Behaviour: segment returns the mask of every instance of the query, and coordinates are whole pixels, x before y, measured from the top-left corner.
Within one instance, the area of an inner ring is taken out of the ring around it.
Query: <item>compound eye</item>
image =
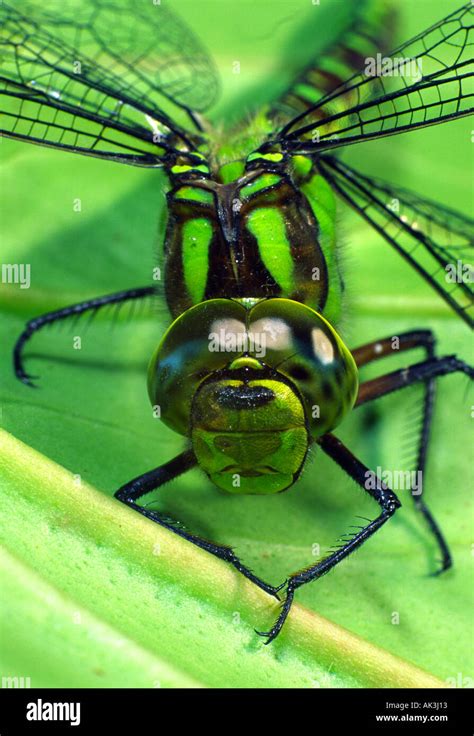
[[[286,299],[269,299],[256,305],[251,311],[249,331],[253,333],[264,352],[262,359],[266,365],[273,367],[295,384],[303,398],[312,435],[318,437],[334,428],[352,407],[356,399],[358,387],[357,369],[351,354],[336,331],[320,314],[303,304]]]
[[[310,381],[312,377],[311,372],[302,364],[299,365],[296,363],[289,368],[288,373],[289,377],[298,382]]]
[[[321,365],[328,365],[334,362],[337,357],[339,352],[337,342],[334,335],[328,334],[319,327],[314,327],[311,331],[311,338],[312,348],[315,359],[321,363]]]
[[[148,373],[148,392],[153,406],[159,407],[161,419],[174,430],[184,435],[189,432],[189,422],[192,399],[197,388],[202,381],[213,372],[221,369],[234,358],[239,357],[245,344],[247,310],[236,302],[225,299],[216,299],[207,301],[189,309],[176,319],[165,334],[150,362]]]

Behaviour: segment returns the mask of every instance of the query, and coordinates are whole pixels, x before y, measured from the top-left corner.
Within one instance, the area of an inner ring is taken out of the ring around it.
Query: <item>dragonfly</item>
[[[255,113],[249,130],[248,119],[221,132],[205,118],[220,88],[215,65],[191,30],[171,10],[147,0],[91,0],[66,3],[54,0],[40,6],[24,0],[20,11],[5,2],[0,5],[2,68],[0,82],[2,136],[128,165],[163,169],[167,182],[167,222],[164,234],[164,292],[171,322],[151,358],[148,371],[148,396],[165,424],[184,438],[187,446],[177,457],[132,479],[116,491],[116,498],[148,519],[223,560],[281,603],[272,629],[258,632],[268,644],[279,635],[300,587],[326,574],[379,530],[401,505],[396,492],[353,454],[334,432],[352,410],[418,383],[424,392],[422,421],[416,449],[418,471],[425,472],[437,378],[457,372],[473,378],[473,368],[453,355],[437,356],[435,336],[430,328],[413,330],[399,335],[398,354],[422,348],[425,359],[365,381],[359,379],[359,368],[395,354],[391,335],[349,350],[337,330],[342,310],[344,284],[336,248],[335,211],[337,198],[353,208],[391,248],[395,249],[470,327],[474,321],[472,284],[469,278],[448,279],[450,267],[460,263],[468,272],[473,243],[473,220],[420,195],[358,171],[340,159],[343,149],[453,120],[472,113],[472,3],[464,5],[383,57],[391,73],[367,67],[387,46],[390,6],[370,0],[357,4],[341,37],[311,59],[284,94]],[[162,513],[140,504],[140,498],[198,466],[218,489],[231,494],[276,494],[294,486],[307,462],[309,449],[319,447],[378,504],[379,514],[315,564],[290,574],[280,586],[268,584],[245,565],[231,548],[196,535]],[[42,327],[115,304],[140,301],[156,295],[156,286],[146,285],[83,301],[30,319],[16,343],[13,355],[14,373],[25,385],[36,385],[24,366],[25,346]],[[441,553],[440,573],[453,564],[447,543],[422,494],[412,494],[413,502],[427,522]]]

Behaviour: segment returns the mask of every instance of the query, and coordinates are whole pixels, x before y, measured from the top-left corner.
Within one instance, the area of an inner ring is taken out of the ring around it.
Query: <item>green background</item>
[[[275,645],[264,647],[252,630],[268,627],[276,610],[251,603],[251,595],[236,582],[233,597],[224,590],[228,573],[210,563],[208,589],[186,584],[186,563],[207,570],[204,556],[182,542],[174,564],[155,570],[156,555],[143,559],[134,553],[152,525],[117,505],[117,514],[127,528],[111,543],[104,520],[111,510],[100,503],[127,480],[171,458],[182,448],[182,440],[153,419],[146,392],[146,364],[168,321],[164,305],[137,309],[133,320],[126,320],[128,305],[112,325],[111,312],[93,321],[47,329],[28,348],[27,369],[41,376],[40,389],[32,392],[13,379],[9,353],[27,318],[90,297],[148,283],[157,258],[163,195],[161,174],[78,157],[4,140],[2,144],[2,262],[31,263],[32,285],[29,291],[6,285],[1,292],[1,420],[3,428],[45,457],[31,453],[21,444],[0,463],[4,545],[3,660],[0,674],[31,676],[34,686],[178,686],[358,686],[388,683],[364,676],[364,663],[347,652],[326,654],[316,646],[299,649],[291,621]],[[298,602],[374,644],[444,680],[467,682],[472,678],[472,475],[471,395],[465,377],[455,376],[440,381],[426,485],[428,501],[452,548],[455,568],[440,578],[432,578],[437,551],[423,523],[400,491],[403,507],[377,536],[329,575],[297,593]],[[159,505],[198,534],[233,545],[244,561],[270,582],[280,583],[289,573],[313,561],[313,545],[323,553],[362,516],[374,517],[378,508],[324,456],[316,452],[300,482],[286,494],[267,498],[221,496],[197,470],[161,491]],[[204,41],[219,66],[224,94],[212,117],[248,115],[251,108],[284,86],[287,73],[335,28],[347,5],[323,0],[319,7],[306,0],[215,2],[169,2]],[[339,225],[349,295],[341,332],[349,346],[419,327],[432,327],[439,338],[439,351],[473,361],[469,330],[395,253],[341,203]],[[345,159],[362,170],[414,189],[423,195],[468,213],[472,196],[471,121],[465,120],[352,148]],[[370,467],[401,468],[412,458],[422,394],[413,389],[350,416],[338,433]],[[400,42],[457,8],[458,3],[400,1]],[[47,459],[55,462],[100,491],[66,494]],[[82,350],[73,350],[73,336],[82,335]],[[394,368],[398,361],[385,361],[375,371]],[[80,214],[72,208],[76,197],[83,201]],[[234,60],[241,63],[241,74],[232,73]]]

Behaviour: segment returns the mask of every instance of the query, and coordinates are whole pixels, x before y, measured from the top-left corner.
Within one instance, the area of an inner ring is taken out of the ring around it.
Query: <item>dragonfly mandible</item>
[[[52,0],[44,8],[24,1],[19,11],[3,2],[1,6],[2,35],[1,110],[3,136],[125,164],[163,168],[168,180],[168,223],[164,234],[166,299],[172,321],[151,359],[148,377],[149,397],[165,424],[186,438],[187,448],[175,458],[123,485],[115,496],[141,514],[227,562],[269,594],[282,599],[282,609],[271,631],[260,632],[269,643],[280,633],[298,588],[324,575],[383,526],[401,504],[396,495],[332,433],[352,409],[419,382],[424,388],[424,409],[418,447],[418,470],[425,468],[436,378],[458,371],[472,377],[474,369],[454,356],[436,357],[434,336],[428,328],[400,335],[400,352],[422,347],[427,359],[359,384],[358,368],[393,354],[389,336],[349,351],[337,331],[344,287],[336,251],[335,197],[351,205],[433,288],[466,323],[473,325],[472,287],[469,280],[447,281],[446,271],[454,262],[468,263],[474,225],[469,218],[411,192],[358,172],[339,159],[340,149],[459,118],[472,113],[472,3],[468,3],[396,49],[389,57],[394,74],[370,73],[364,61],[375,56],[390,11],[384,3],[361,2],[341,39],[308,64],[281,99],[259,111],[252,123],[252,146],[245,124],[219,135],[201,115],[214,101],[218,85],[214,65],[190,30],[165,7],[143,0],[64,2]],[[198,465],[222,491],[237,494],[274,494],[290,488],[299,478],[312,446],[318,446],[378,503],[381,513],[331,554],[273,587],[247,568],[230,548],[198,537],[166,517],[139,504],[140,497]],[[42,315],[29,321],[14,348],[14,371],[23,383],[34,385],[22,362],[25,345],[43,326],[115,304],[153,297],[156,287],[144,286],[92,299]],[[441,572],[451,565],[450,551],[436,522],[421,496],[412,497],[435,537],[442,554]],[[422,73],[415,78],[402,67],[409,59]],[[387,205],[394,199],[401,205],[395,210]]]

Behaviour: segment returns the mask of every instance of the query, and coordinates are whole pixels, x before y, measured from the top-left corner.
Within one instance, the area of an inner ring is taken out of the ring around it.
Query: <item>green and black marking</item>
[[[169,215],[165,249],[166,263],[165,281],[168,304],[173,316],[177,316],[195,304],[213,298],[255,298],[284,297],[305,303],[323,314],[328,300],[330,277],[329,266],[333,267],[333,281],[338,280],[334,268],[335,236],[330,220],[335,208],[332,193],[312,167],[309,173],[300,177],[292,160],[281,155],[267,168],[267,156],[249,160],[243,174],[236,181],[221,183],[218,171],[217,178],[187,179],[181,175],[168,195],[168,209]],[[327,215],[321,231],[324,207]]]

